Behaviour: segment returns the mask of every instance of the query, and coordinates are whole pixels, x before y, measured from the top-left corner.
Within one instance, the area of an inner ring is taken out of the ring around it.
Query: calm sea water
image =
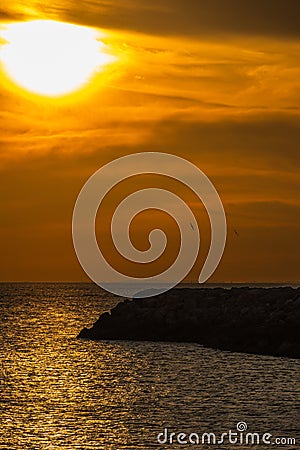
[[[272,448],[300,448],[299,421],[299,360],[229,353],[205,349],[195,344],[112,342],[94,342],[77,340],[76,336],[83,326],[91,326],[101,312],[110,308],[118,300],[91,284],[1,284],[0,288],[1,326],[1,409],[0,448],[12,450],[59,449],[115,449],[188,448],[184,445],[158,444],[156,436],[166,428],[171,432],[199,433],[212,432],[218,435],[231,429],[235,431],[237,422],[245,421],[250,432],[270,433],[275,437],[296,437],[296,445],[277,445]],[[212,446],[196,445],[189,448],[240,449],[251,447],[227,444]],[[270,448],[270,446],[259,445],[250,448]]]

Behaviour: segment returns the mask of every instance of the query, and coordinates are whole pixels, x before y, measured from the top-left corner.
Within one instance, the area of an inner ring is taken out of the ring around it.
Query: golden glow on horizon
[[[100,70],[106,65],[114,61],[114,57],[104,52],[104,44],[99,41],[100,34],[94,29],[56,21],[46,20],[39,20],[30,22],[14,23],[6,26],[0,35],[5,41],[0,50],[0,60],[8,77],[21,88],[36,94],[48,97],[57,97],[67,95],[84,87],[95,73]]]

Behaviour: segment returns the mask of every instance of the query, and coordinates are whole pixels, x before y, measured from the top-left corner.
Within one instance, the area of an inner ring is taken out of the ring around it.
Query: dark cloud
[[[300,166],[299,148],[300,144],[300,115],[278,114],[255,114],[257,115],[224,117],[220,121],[170,120],[164,120],[156,124],[153,140],[149,145],[157,151],[168,150],[191,155],[205,162],[215,162],[217,167],[218,161],[222,161],[222,165],[244,168],[256,168],[276,170],[284,170],[294,172],[299,170]],[[147,150],[148,144],[140,150]]]
[[[132,115],[129,107],[127,116],[109,117],[106,110],[93,121],[89,118],[81,118],[81,122],[77,123],[69,129],[70,123],[62,123],[62,127],[48,128],[48,124],[36,122],[36,130],[22,127],[17,116],[9,116],[10,129],[6,132],[7,140],[2,145],[3,152],[9,156],[17,154],[19,159],[23,155],[16,147],[14,154],[7,148],[13,145],[31,149],[34,145],[37,149],[35,156],[39,155],[44,159],[45,152],[41,152],[42,148],[57,148],[57,154],[65,157],[62,151],[65,147],[74,145],[74,150],[68,153],[71,159],[82,167],[82,161],[87,157],[90,162],[99,160],[99,150],[104,158],[107,151],[118,155],[142,151],[165,151],[181,155],[186,155],[197,161],[213,165],[218,169],[220,160],[223,167],[236,167],[240,169],[256,169],[297,173],[300,167],[300,115],[295,113],[256,113],[248,114],[235,113],[228,107],[229,114],[216,117],[209,116],[208,120],[192,118],[184,111],[172,115],[167,119],[151,117],[147,119]],[[73,113],[66,109],[71,119],[79,115],[80,109],[75,108]],[[141,106],[148,94],[137,94],[138,101]],[[140,139],[127,141],[127,136],[140,135]],[[5,134],[4,126],[8,119],[3,115],[2,139]],[[122,108],[128,103],[127,96],[118,105]],[[164,100],[165,96],[153,95],[153,99]],[[166,100],[179,100],[167,95]],[[80,144],[85,149],[84,154],[80,149]],[[106,135],[114,138],[106,140]],[[178,98],[184,102],[189,100]],[[207,110],[212,106],[208,103]],[[168,105],[163,103],[163,107]]]
[[[33,10],[24,10],[24,6],[18,2],[10,2],[0,10],[0,20],[17,20],[23,17],[22,10],[29,18],[37,13],[44,17],[54,17],[78,23],[112,29],[129,30],[152,34],[167,35],[210,37],[218,37],[225,34],[234,35],[251,35],[287,37],[300,37],[300,2],[296,0],[254,0],[250,1],[230,0],[164,0],[164,3],[160,0],[128,0],[118,1],[114,0],[100,1],[94,1],[86,0],[81,2],[62,0],[52,4],[35,2]]]
[[[25,15],[13,9],[2,9],[0,6],[0,23],[3,22],[17,21],[21,21],[27,18],[27,15]]]
[[[247,2],[236,0],[165,0],[162,4],[161,0],[155,0],[150,3],[145,0],[118,3],[112,0],[109,2],[98,2],[74,3],[68,10],[61,11],[66,18],[77,21],[81,21],[102,27],[129,30],[153,34],[168,35],[203,36],[208,36],[212,37],[224,34],[230,34],[276,36],[300,36],[300,2],[296,0],[275,0],[271,2],[267,0],[254,0]],[[80,4],[80,11],[77,9]]]
[[[136,0],[136,2],[107,2],[105,4],[101,2],[73,3],[69,10],[65,9],[63,13],[65,17],[77,21],[81,21],[102,27],[132,30],[146,33],[164,35],[209,36],[213,37],[225,34],[258,35],[268,36],[295,37],[300,37],[300,2],[296,0],[273,0],[254,0],[247,2],[236,0],[173,0],[155,0],[150,3],[146,0]]]
[[[189,106],[200,106],[203,108],[211,109],[220,108],[234,108],[234,106],[227,104],[215,102],[209,102],[200,100],[191,96],[170,95],[162,93],[160,94],[151,92],[147,92],[143,90],[124,89],[118,88],[111,88],[107,90],[112,94],[110,95],[118,95],[118,105],[128,105],[130,100],[131,104],[139,105],[145,104],[146,101],[149,105],[152,102],[160,102],[160,105],[163,106],[163,101],[167,103],[169,107],[173,103],[180,107]]]
[[[19,22],[33,19],[37,19],[39,17],[35,14],[28,14],[28,12],[24,12],[20,10],[17,9],[13,3],[11,4],[13,5],[5,7],[5,5],[1,5],[0,8],[0,32],[4,24],[14,22]]]

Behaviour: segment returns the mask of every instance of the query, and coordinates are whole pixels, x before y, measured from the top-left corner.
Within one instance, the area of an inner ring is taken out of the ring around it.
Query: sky
[[[72,213],[77,196],[87,179],[102,166],[116,158],[138,152],[168,152],[189,160],[201,169],[213,182],[223,202],[228,224],[228,238],[223,258],[210,282],[300,282],[300,244],[300,4],[298,0],[255,0],[248,2],[233,0],[121,0],[87,1],[55,0],[51,2],[2,0],[0,10],[0,50],[5,43],[1,34],[7,24],[35,20],[54,20],[98,29],[103,33],[102,42],[115,60],[104,71],[99,71],[85,89],[67,98],[45,98],[15,87],[0,70],[0,193],[1,203],[0,226],[0,281],[88,281],[75,255],[71,232]],[[169,218],[157,213],[145,215],[133,225],[133,240],[139,249],[146,249],[148,232],[160,222],[171,235],[169,251],[154,270],[160,270],[173,260],[178,249],[177,229]],[[209,247],[209,226],[202,205],[180,186],[175,187],[192,206],[203,229],[203,242],[198,260],[186,281],[196,281]],[[164,185],[160,178],[146,177],[116,191],[97,224],[101,236],[118,198],[133,191],[136,186]],[[113,254],[113,259],[121,270],[130,270],[142,276],[146,268],[129,267],[114,253],[110,242],[104,242],[105,252]]]

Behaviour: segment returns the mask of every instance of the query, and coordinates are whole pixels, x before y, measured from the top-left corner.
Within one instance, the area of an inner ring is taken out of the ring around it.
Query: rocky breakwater
[[[195,342],[211,348],[240,352],[296,358],[300,358],[300,289],[294,289],[289,287],[277,288],[248,288],[244,287],[227,289],[217,288],[185,289],[179,288],[152,298],[127,300],[120,303],[109,312],[103,313],[91,329],[84,328],[77,337],[100,340],[170,341],[168,342]]]

